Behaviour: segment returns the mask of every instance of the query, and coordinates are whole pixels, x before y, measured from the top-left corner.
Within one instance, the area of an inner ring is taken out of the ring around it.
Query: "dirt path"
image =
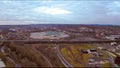
[[[47,63],[48,63],[49,67],[53,67],[53,66],[46,56],[44,54],[37,50],[36,49],[34,46],[31,46],[30,48],[35,51],[35,52],[39,54],[44,58]]]

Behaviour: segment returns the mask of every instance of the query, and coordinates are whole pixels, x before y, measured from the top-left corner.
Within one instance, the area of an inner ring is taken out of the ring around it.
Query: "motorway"
[[[48,41],[34,40],[3,40],[0,42],[13,42],[11,41],[18,42],[24,42],[24,44],[32,44],[45,43],[50,43],[48,44],[52,43],[56,44],[56,47],[57,55],[60,60],[64,65],[64,66],[68,68],[69,67],[73,67],[63,56],[60,51],[58,43],[59,44],[65,44],[63,43],[67,44],[80,43],[108,43],[115,42],[120,43],[120,40],[106,40],[92,41],[57,41],[53,40],[55,41],[49,41],[48,39]],[[110,56],[109,55],[110,63],[112,66],[113,68],[114,66],[114,62],[112,62],[113,60],[114,59]]]
[[[73,68],[73,67],[63,56],[60,51],[59,47],[60,46],[56,44],[57,55],[60,60],[64,65],[66,68],[72,67]]]

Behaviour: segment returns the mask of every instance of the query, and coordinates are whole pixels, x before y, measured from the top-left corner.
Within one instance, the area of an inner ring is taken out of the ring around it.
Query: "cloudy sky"
[[[120,25],[120,1],[118,0],[114,1],[116,0],[99,1],[101,0],[97,1],[93,0],[94,1],[87,1],[89,0],[84,1],[80,0],[82,1],[75,0],[77,1],[67,0],[68,1],[60,0],[56,0],[58,1],[52,0],[33,0],[16,0],[18,1],[12,0],[1,0],[0,3],[0,25],[11,24],[11,25],[14,24],[109,24]]]

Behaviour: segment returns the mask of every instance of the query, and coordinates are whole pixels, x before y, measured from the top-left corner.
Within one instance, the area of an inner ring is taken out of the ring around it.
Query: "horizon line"
[[[48,23],[44,24],[40,23],[42,24],[37,23],[39,24],[0,24],[0,26],[8,26],[21,25],[88,25],[101,26],[120,26],[119,24],[77,24],[79,23],[75,24],[72,24],[68,23],[64,24],[56,23],[58,24],[52,23]]]

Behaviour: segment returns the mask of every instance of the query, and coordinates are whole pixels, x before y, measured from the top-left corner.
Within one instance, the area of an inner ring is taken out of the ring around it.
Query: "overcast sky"
[[[27,0],[26,1],[20,0],[22,1],[9,0],[3,1],[5,0],[1,0],[0,3],[0,25],[9,24],[9,25],[16,24],[109,24],[120,25],[120,2],[119,0],[115,1],[116,0],[100,1],[94,1],[96,0],[91,1],[85,0],[87,1],[80,1],[76,0],[76,1],[69,0],[65,1],[61,0],[57,1],[53,0],[35,0],[37,1],[31,0],[33,1]]]

